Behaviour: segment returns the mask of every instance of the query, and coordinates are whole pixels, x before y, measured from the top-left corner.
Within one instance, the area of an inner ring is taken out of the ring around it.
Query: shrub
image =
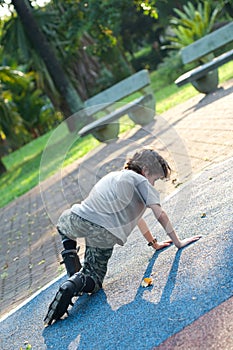
[[[167,35],[166,39],[171,43],[164,48],[176,49],[180,49],[188,45],[202,37],[207,34],[211,32],[215,23],[216,19],[222,8],[222,5],[216,6],[213,10],[211,7],[211,3],[207,0],[197,3],[197,8],[190,2],[183,6],[183,11],[175,8],[174,11],[176,14],[176,16],[172,17],[170,21],[171,28],[172,32],[171,35]]]

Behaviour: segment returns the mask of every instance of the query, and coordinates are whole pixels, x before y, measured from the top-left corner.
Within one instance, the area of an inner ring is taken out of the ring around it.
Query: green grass
[[[155,93],[156,99],[156,114],[160,114],[177,105],[197,95],[198,91],[190,84],[188,84],[180,88],[178,88],[175,84],[171,84],[162,88],[157,88],[157,83],[156,85],[157,79],[156,72],[153,72],[151,75],[152,88]],[[233,63],[232,61],[219,68],[219,82],[220,84],[228,80],[233,78]]]
[[[99,145],[98,141],[90,135],[78,139],[75,135],[69,134],[65,123],[63,123],[54,131],[52,131],[33,141],[16,151],[3,158],[4,163],[7,168],[7,172],[0,177],[0,207],[4,206],[16,198],[25,193],[38,184],[39,179],[43,180],[51,175],[61,167],[70,164],[75,160],[83,156]],[[160,83],[158,89],[157,84],[158,80],[156,71],[151,74],[152,88],[156,97],[156,113],[160,114],[180,103],[185,101],[199,93],[189,84],[181,88],[177,88],[174,83],[162,88]],[[220,83],[233,78],[233,61],[219,68]],[[120,127],[120,132],[124,132],[134,126],[133,122],[127,117],[122,117]]]
[[[82,157],[99,144],[99,142],[90,135],[82,139],[79,139],[70,144],[71,137],[68,134],[59,141],[48,147],[46,145],[52,133],[51,132],[31,142],[15,152],[4,158],[4,163],[6,164],[8,171],[0,177],[0,207],[2,207],[13,200],[25,193],[38,184],[40,179],[42,180],[50,176],[58,170],[62,161],[62,166],[65,166],[71,163],[76,159]],[[40,159],[44,160],[42,164]],[[61,154],[63,157],[61,160]]]

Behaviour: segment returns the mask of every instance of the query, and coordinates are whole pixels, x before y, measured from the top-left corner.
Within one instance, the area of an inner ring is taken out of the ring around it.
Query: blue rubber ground
[[[156,346],[191,323],[195,320],[233,295],[233,253],[232,224],[233,190],[232,180],[233,174],[233,158],[204,172],[165,201],[164,206],[181,238],[198,234],[204,235],[199,241],[179,251],[174,245],[162,251],[154,253],[137,230],[133,233],[125,246],[116,248],[110,262],[103,290],[92,296],[84,296],[77,300],[70,312],[70,317],[44,329],[43,321],[47,308],[63,279],[59,280],[43,291],[28,303],[0,323],[1,342],[0,349],[7,350],[25,349],[28,341],[33,350],[53,349],[60,350],[68,349],[93,350],[119,349],[148,350]],[[155,225],[153,215],[148,212],[146,218],[159,239],[167,238],[157,223]],[[152,287],[144,288],[140,286],[142,279],[151,275],[155,283]]]

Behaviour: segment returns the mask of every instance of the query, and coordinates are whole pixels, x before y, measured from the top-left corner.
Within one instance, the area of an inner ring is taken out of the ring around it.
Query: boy
[[[67,311],[73,297],[85,293],[93,293],[102,288],[102,284],[107,271],[107,265],[115,244],[124,245],[128,237],[137,224],[149,245],[156,250],[166,247],[173,242],[177,248],[181,248],[199,239],[202,236],[193,236],[180,241],[173,228],[167,215],[160,206],[159,192],[153,187],[156,180],[169,178],[171,170],[167,162],[154,150],[145,148],[135,153],[126,163],[123,170],[112,172],[103,177],[93,188],[88,197],[80,204],[74,204],[71,209],[65,211],[58,220],[57,229],[61,236],[64,247],[62,254],[69,278],[60,287],[53,301],[49,306],[48,312],[44,320],[47,325],[61,318]],[[150,208],[158,221],[171,239],[160,243],[152,235],[146,223],[142,217],[146,208]],[[84,236],[86,245],[83,267],[81,265],[77,254],[76,239]]]

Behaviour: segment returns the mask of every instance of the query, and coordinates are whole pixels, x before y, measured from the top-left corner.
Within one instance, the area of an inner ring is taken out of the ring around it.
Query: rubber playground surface
[[[26,349],[30,344],[33,350],[54,349],[60,350],[69,349],[89,350],[98,349],[102,350],[113,349],[149,350],[160,346],[171,337],[180,332],[204,315],[229,301],[233,294],[233,237],[232,209],[233,205],[233,157],[206,170],[187,183],[165,200],[163,205],[181,238],[201,234],[202,238],[194,244],[179,250],[173,245],[159,252],[154,252],[147,244],[136,228],[123,248],[117,246],[111,259],[103,290],[91,296],[85,295],[78,299],[70,312],[70,316],[44,329],[43,320],[48,306],[65,276],[54,282],[17,310],[0,321],[0,348],[6,350]],[[148,210],[146,220],[159,240],[167,238]],[[228,349],[233,348],[232,324],[225,328],[225,339],[228,339],[228,345],[221,348]],[[153,285],[144,289],[141,284],[144,277],[153,277]],[[202,349],[202,344],[195,347],[187,341],[182,349]],[[216,349],[217,344],[211,344],[204,349]],[[168,346],[163,349],[176,349]]]

